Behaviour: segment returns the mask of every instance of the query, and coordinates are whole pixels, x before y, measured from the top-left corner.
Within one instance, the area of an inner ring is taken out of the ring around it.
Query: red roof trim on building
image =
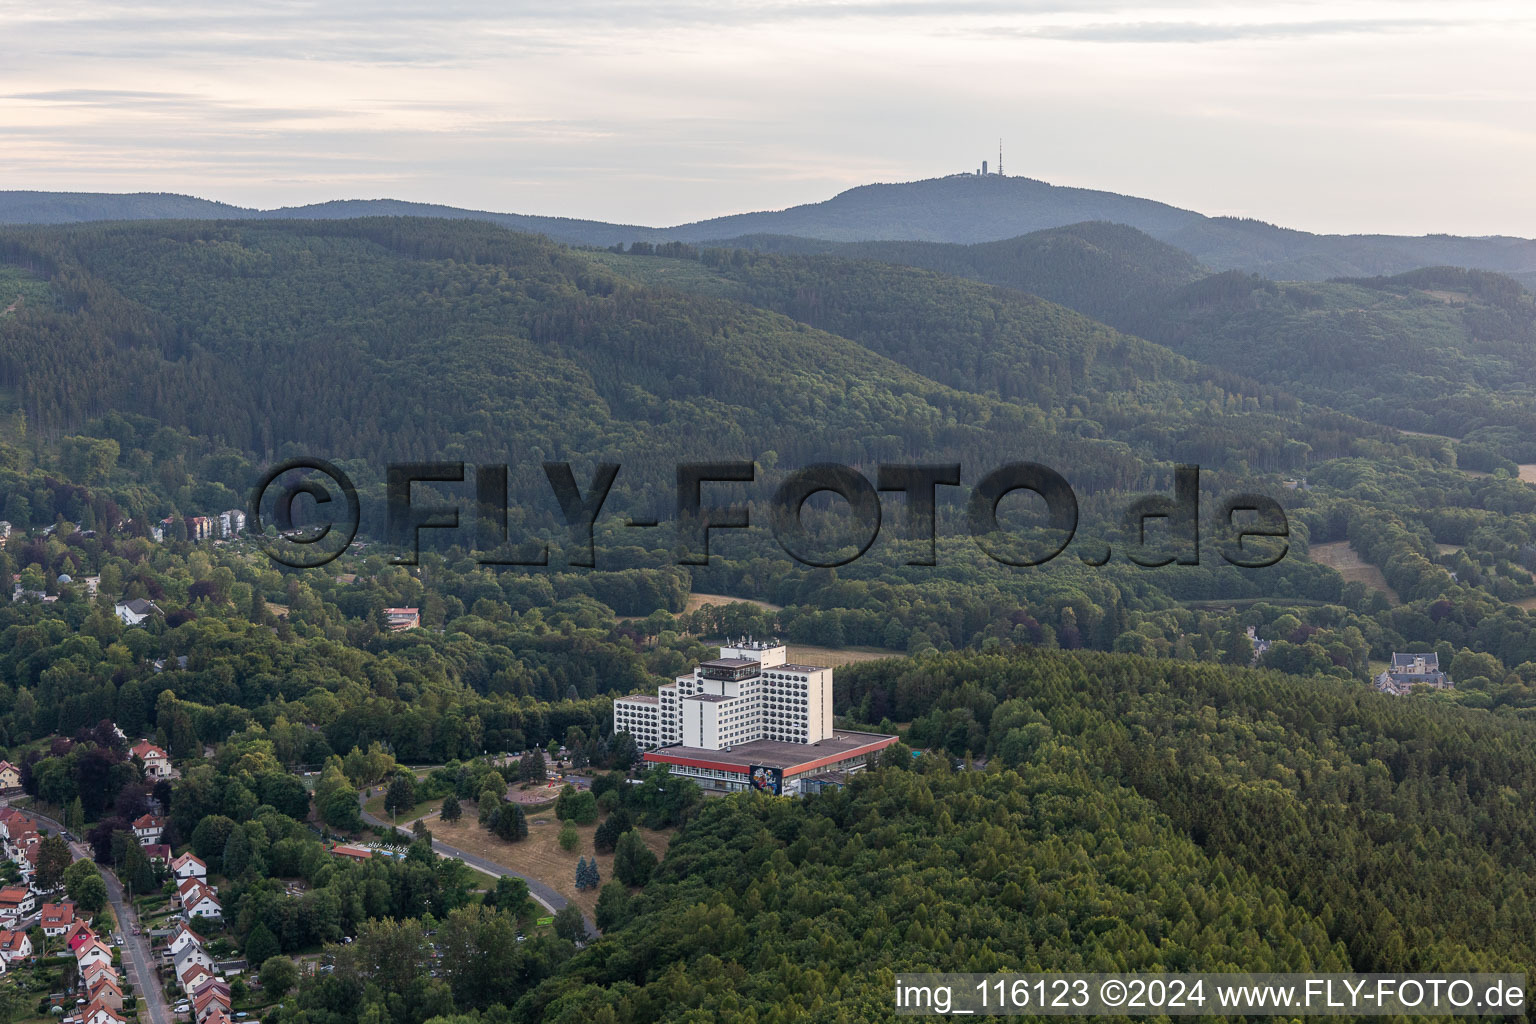
[[[746,775],[749,770],[748,765],[737,763],[720,762],[689,758],[652,751],[645,754],[644,759],[648,761],[660,762],[704,769],[714,769]]]
[[[783,770],[784,777],[789,778],[883,749],[897,742],[898,737],[891,736],[810,761],[797,764]],[[667,754],[663,751],[649,751],[644,756],[645,761],[660,762],[704,769],[715,769],[743,775],[748,774],[749,768],[745,763],[719,762]]]

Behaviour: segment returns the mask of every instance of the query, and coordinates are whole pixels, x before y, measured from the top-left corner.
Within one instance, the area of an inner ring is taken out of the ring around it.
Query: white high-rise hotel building
[[[719,750],[760,739],[811,745],[833,735],[832,668],[787,663],[788,647],[776,641],[741,640],[721,648],[721,657],[698,665],[693,672],[659,688],[658,696],[634,695],[615,700],[614,732],[629,731],[642,751],[675,744],[698,749]]]
[[[761,789],[766,773],[781,792],[801,792],[804,779],[829,769],[845,773],[864,766],[869,756],[893,742],[896,738],[833,728],[833,671],[830,667],[789,664],[787,647],[777,641],[740,640],[721,647],[719,658],[699,664],[692,673],[660,687],[657,695],[632,695],[614,700],[614,732],[630,732],[647,761],[671,764],[674,773],[696,778],[704,785],[722,789],[746,788],[754,777]]]

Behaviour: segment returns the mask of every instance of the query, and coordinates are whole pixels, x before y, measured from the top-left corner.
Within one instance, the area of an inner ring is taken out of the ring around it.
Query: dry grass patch
[[[830,667],[834,667],[886,658],[903,658],[907,656],[904,652],[868,647],[840,648],[832,648],[810,645],[788,644],[788,659],[790,663]]]
[[[781,610],[782,606],[762,601],[718,594],[700,593],[690,593],[683,613],[691,613],[707,605],[722,607],[734,603],[744,603],[763,610],[772,611]]]
[[[567,853],[557,842],[562,825],[551,810],[529,814],[529,837],[516,843],[502,841],[478,825],[473,804],[466,802],[464,817],[453,825],[435,819],[430,825],[434,838],[540,881],[564,896],[589,916],[594,916],[598,890],[579,892],[574,885],[576,864],[581,857],[596,857],[603,884],[612,879],[613,854],[594,854],[592,838],[598,824],[574,826],[580,838],[577,848]],[[642,838],[659,859],[663,857],[673,832],[639,828]]]
[[[1310,560],[1329,567],[1340,573],[1346,581],[1358,581],[1385,594],[1390,604],[1395,607],[1401,604],[1400,598],[1388,584],[1379,568],[1363,560],[1347,541],[1315,544],[1310,547]]]

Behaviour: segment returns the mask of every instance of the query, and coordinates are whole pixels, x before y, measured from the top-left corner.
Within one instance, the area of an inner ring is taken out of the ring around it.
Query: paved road
[[[133,934],[134,927],[139,924],[136,912],[127,902],[120,882],[110,869],[99,866],[117,922],[117,930],[123,936],[122,961],[129,980],[141,1002],[147,1008],[150,1024],[173,1024],[173,1018],[154,970],[154,961],[146,934]],[[60,822],[27,807],[25,813],[61,833],[66,830]],[[75,860],[91,858],[92,852],[84,842],[70,842],[71,852]]]
[[[432,845],[435,852],[442,856],[457,859],[493,877],[507,876],[521,878],[526,882],[531,896],[552,913],[564,908],[569,902],[565,897],[541,881],[440,841],[434,838]],[[363,820],[369,824],[393,829],[407,836],[413,835],[407,826],[392,826],[390,822],[368,812],[363,805],[368,798],[382,793],[382,789],[366,789],[359,795],[359,806]],[[593,920],[583,913],[583,918],[589,935],[601,935]]]

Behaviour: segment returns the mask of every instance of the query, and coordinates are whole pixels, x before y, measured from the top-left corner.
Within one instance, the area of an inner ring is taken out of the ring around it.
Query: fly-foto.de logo
[[[941,488],[962,487],[960,464],[879,464],[874,481],[850,466],[819,462],[788,473],[767,497],[766,522],[781,550],[803,565],[822,568],[846,565],[867,553],[881,533],[888,500],[901,502],[903,535],[912,548],[905,565],[936,565]],[[456,462],[393,463],[386,468],[383,531],[393,565],[416,565],[423,531],[464,531],[480,565],[511,567],[550,565],[549,541],[510,535],[507,466]],[[298,457],[271,467],[253,487],[249,504],[250,524],[272,560],[294,568],[320,567],[341,555],[358,535],[363,510],[354,482],[331,461]],[[964,508],[965,530],[981,551],[1000,564],[1022,567],[1045,565],[1067,550],[1078,534],[1079,503],[1070,483],[1052,468],[1033,462],[1012,462],[989,470],[972,484]],[[751,461],[685,462],[676,466],[674,531],[678,565],[708,565],[711,540],[721,532],[754,528],[751,505],[728,497],[749,498],[758,466]],[[1174,469],[1173,494],[1150,494],[1132,500],[1120,516],[1123,555],[1143,567],[1201,564],[1200,468],[1181,464]],[[1283,507],[1271,497],[1243,492],[1215,503],[1211,537],[1223,562],[1246,569],[1278,564],[1288,551],[1289,526]],[[568,531],[562,552],[569,567],[596,568],[594,531],[622,466],[599,462],[584,487],[569,462],[542,463],[549,490],[546,509]],[[845,507],[838,543],[830,545],[806,524],[807,509],[820,494]],[[459,504],[413,502],[413,485],[472,485],[474,496]],[[1006,526],[999,505],[1016,491],[1033,495],[1038,512],[1029,524]],[[1115,553],[1106,541],[1081,543],[1076,555],[1084,565],[1104,565]],[[622,526],[642,530],[661,528],[660,519],[626,517]]]

